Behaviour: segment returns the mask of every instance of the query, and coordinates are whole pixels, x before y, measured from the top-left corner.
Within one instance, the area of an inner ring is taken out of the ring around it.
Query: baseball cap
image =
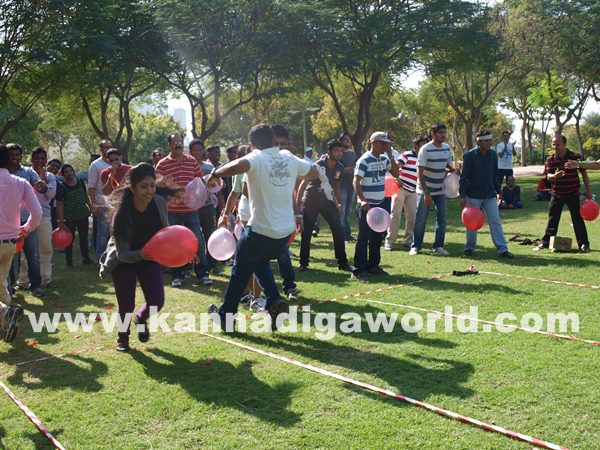
[[[379,141],[391,143],[393,143],[393,141],[389,139],[388,134],[387,132],[383,131],[379,131],[372,133],[369,139],[370,142]]]

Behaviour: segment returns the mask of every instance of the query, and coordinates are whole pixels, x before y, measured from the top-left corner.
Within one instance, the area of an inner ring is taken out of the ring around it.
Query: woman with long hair
[[[138,331],[139,342],[148,342],[150,334],[146,323],[151,313],[159,312],[164,303],[163,268],[145,253],[143,248],[156,232],[168,225],[167,201],[165,197],[174,195],[179,191],[167,185],[157,189],[156,176],[153,166],[147,163],[141,163],[130,169],[122,186],[113,192],[109,199],[109,209],[112,220],[112,233],[107,250],[101,259],[101,277],[109,271],[114,284],[121,320],[124,325],[119,331],[116,350],[121,351],[129,351],[129,327],[135,306],[136,283],[138,279],[146,301],[138,310],[133,319]]]

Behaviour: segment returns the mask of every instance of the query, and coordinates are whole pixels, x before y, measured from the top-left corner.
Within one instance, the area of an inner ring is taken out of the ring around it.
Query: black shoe
[[[276,318],[281,314],[285,314],[289,313],[289,307],[287,303],[279,299],[275,302],[270,305],[267,309],[271,317],[272,323],[272,332],[277,330]]]
[[[129,352],[130,350],[130,348],[128,340],[118,340],[117,342],[116,349],[117,351],[122,352]]]
[[[146,322],[141,322],[139,318],[136,316],[133,321],[136,326],[136,330],[138,325],[143,325],[144,327],[144,331],[139,331],[138,329],[138,340],[142,343],[147,343],[150,338],[150,332],[148,328],[148,326]]]
[[[378,266],[371,269],[368,269],[367,272],[368,274],[377,275],[389,275],[389,273],[385,271],[385,270]]]
[[[474,251],[470,249],[465,249],[467,250],[463,250],[465,251],[463,252],[465,256],[473,256],[474,252]]]
[[[580,248],[579,253],[585,254],[590,253],[590,250],[588,245],[584,244],[582,244]]]
[[[87,258],[89,259],[84,259],[82,262],[83,265],[93,265],[94,263],[91,259]],[[72,264],[71,265],[72,267]]]
[[[31,293],[36,297],[41,298],[45,296],[45,294],[44,290],[40,287],[39,288],[33,289],[31,289]]]
[[[303,265],[301,264],[298,269],[299,272],[305,272],[308,268],[308,266],[307,265]]]
[[[339,264],[338,266],[338,270],[349,272],[350,272],[353,270],[351,266],[346,262],[347,263]]]
[[[319,231],[320,230],[313,230],[312,233],[312,237],[318,237]]]
[[[365,283],[368,283],[368,279],[367,274],[366,272],[355,272],[352,274],[352,278]]]
[[[499,257],[502,258],[513,259],[514,257],[514,255],[510,252],[507,250],[501,253],[500,253]]]
[[[350,236],[344,240],[346,241],[344,242],[354,242],[357,240],[354,237]]]
[[[23,309],[19,306],[12,306],[8,307],[5,313],[4,324],[4,341],[8,343],[13,341],[18,333],[19,327],[19,322],[23,316]]]

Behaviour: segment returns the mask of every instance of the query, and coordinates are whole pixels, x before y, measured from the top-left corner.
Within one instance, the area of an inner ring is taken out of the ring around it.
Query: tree
[[[173,132],[179,132],[184,135],[185,132],[172,117],[164,115],[154,114],[147,114],[143,115],[136,112],[131,112],[132,117],[133,137],[131,142],[129,156],[129,164],[135,164],[141,162],[147,161],[150,157],[153,150],[158,147],[166,148],[168,135]]]

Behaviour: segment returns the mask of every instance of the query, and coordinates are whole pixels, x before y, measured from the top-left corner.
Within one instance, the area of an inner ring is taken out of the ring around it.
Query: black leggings
[[[87,217],[75,221],[69,222],[64,223],[70,231],[74,238],[75,234],[76,229],[79,235],[79,243],[82,256],[84,260],[89,260],[88,239],[88,218]],[[65,250],[67,265],[72,265],[73,241]]]

